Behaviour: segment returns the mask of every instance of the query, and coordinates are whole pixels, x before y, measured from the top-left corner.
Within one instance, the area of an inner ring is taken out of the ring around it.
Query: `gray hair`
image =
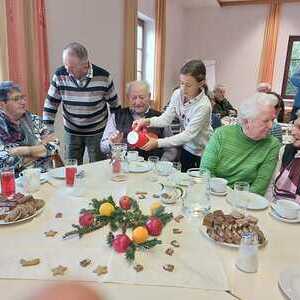
[[[0,101],[7,101],[9,96],[8,95],[14,91],[22,92],[21,91],[21,89],[19,85],[12,81],[4,81],[0,82]]]
[[[132,86],[137,85],[138,85],[142,86],[145,90],[148,95],[150,92],[150,87],[147,81],[141,80],[135,80],[137,81],[132,81],[126,84],[126,94],[129,95],[131,91]]]
[[[225,91],[226,89],[225,85],[221,84],[217,84],[217,86],[216,84],[213,91],[222,90],[220,91]]]
[[[262,110],[262,106],[266,106],[270,105],[275,107],[278,101],[278,100],[275,96],[271,94],[261,93],[257,93],[245,100],[240,106],[238,114],[239,121],[242,122],[247,119],[252,119],[252,120],[256,118]]]
[[[63,50],[63,60],[67,54],[68,55],[69,55],[78,57],[81,62],[87,62],[88,60],[88,52],[86,48],[81,44],[77,42],[72,42],[65,46]]]
[[[257,92],[271,91],[271,87],[270,83],[264,82],[260,82],[257,86]]]

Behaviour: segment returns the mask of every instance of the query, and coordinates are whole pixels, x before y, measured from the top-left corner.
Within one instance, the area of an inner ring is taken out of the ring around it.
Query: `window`
[[[143,70],[144,70],[143,66],[144,66],[144,27],[144,21],[140,19],[138,19],[137,30],[137,80],[143,80],[144,78]]]
[[[289,38],[287,54],[285,65],[284,75],[281,94],[283,98],[288,99],[293,99],[296,93],[296,89],[291,82],[290,79],[292,75],[300,66],[300,36],[290,36]]]

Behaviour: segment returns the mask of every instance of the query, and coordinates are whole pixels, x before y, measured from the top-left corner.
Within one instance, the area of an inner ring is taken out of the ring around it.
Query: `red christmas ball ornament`
[[[81,214],[79,218],[79,224],[83,227],[88,227],[92,225],[94,221],[94,217],[92,213],[88,212],[84,212],[86,213]]]
[[[131,208],[132,204],[132,199],[128,196],[124,195],[126,196],[122,196],[119,201],[119,204],[121,208],[125,210],[129,210]]]
[[[128,248],[131,243],[131,241],[129,237],[125,234],[117,234],[112,243],[112,246],[116,252],[121,253],[122,253],[126,252]]]
[[[146,225],[146,227],[148,231],[151,236],[156,236],[160,235],[161,232],[163,227],[163,224],[159,218],[155,217],[150,217],[147,222]]]

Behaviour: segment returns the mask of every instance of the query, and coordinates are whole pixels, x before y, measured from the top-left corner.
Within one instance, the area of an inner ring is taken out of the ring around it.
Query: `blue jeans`
[[[102,133],[96,135],[90,136],[81,136],[75,135],[65,132],[64,138],[66,147],[65,155],[67,159],[77,159],[78,164],[82,164],[85,148],[86,146],[87,148],[89,158],[89,162],[93,162],[105,159],[105,155],[100,151],[100,141],[102,137]]]

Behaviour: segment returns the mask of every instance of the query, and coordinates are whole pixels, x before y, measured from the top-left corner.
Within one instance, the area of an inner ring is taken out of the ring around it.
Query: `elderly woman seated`
[[[58,151],[58,146],[53,134],[49,134],[46,130],[38,116],[26,111],[26,97],[22,94],[19,86],[11,81],[5,81],[0,83],[0,170],[6,167],[14,167],[17,174],[26,167],[35,163],[35,166],[43,168],[47,164],[50,157]]]
[[[292,130],[293,142],[292,144],[288,144],[280,150],[278,166],[276,174],[276,178],[274,184],[274,196],[277,198],[289,198],[296,201],[300,204],[300,113],[297,118],[294,122],[294,125]]]
[[[263,93],[257,93],[241,104],[239,114],[239,124],[221,127],[216,130],[206,147],[201,163],[201,168],[209,169],[213,176],[220,177],[227,179],[230,186],[239,181],[244,181],[250,183],[250,191],[259,194],[264,195],[266,191],[277,162],[280,145],[277,139],[269,134],[275,115],[275,107],[277,100],[274,96]]]

